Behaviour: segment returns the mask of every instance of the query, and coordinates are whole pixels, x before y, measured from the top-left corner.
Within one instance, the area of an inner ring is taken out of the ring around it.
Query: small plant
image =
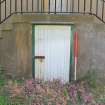
[[[7,97],[5,96],[0,96],[0,105],[7,105],[8,101]]]
[[[96,88],[97,86],[97,75],[95,71],[96,70],[87,70],[89,71],[85,74],[87,75],[85,75],[81,78],[78,80],[77,81],[77,82],[82,81],[86,81],[87,84],[92,88]]]
[[[97,84],[96,79],[97,81],[97,75],[95,71],[96,70],[89,70],[86,76],[87,81],[90,87],[95,88],[96,88]]]
[[[20,80],[18,84],[17,80],[12,80],[8,81],[8,85],[7,83],[6,86],[3,87],[4,91],[3,93],[7,93],[6,94],[1,96],[0,98],[0,102],[2,102],[3,104],[1,105],[7,105],[3,103],[4,102],[6,102],[6,97],[2,97],[4,96],[8,96],[8,103],[18,104],[23,103],[26,105],[104,105],[105,103],[105,99],[104,95],[100,95],[99,97],[95,97],[95,95],[91,90],[97,91],[92,87],[95,87],[96,85],[96,81],[94,76],[94,78],[92,77],[94,72],[90,73],[91,72],[87,73],[87,74],[85,78],[81,79],[81,81],[79,81],[72,83],[64,84],[59,80],[48,81],[44,82],[45,81],[35,79],[27,80],[21,83],[20,84]],[[89,82],[92,81],[94,82]]]

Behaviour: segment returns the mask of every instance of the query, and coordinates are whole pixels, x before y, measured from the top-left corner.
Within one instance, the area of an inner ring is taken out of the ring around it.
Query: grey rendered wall
[[[78,71],[78,77],[80,77],[87,73],[88,70],[95,70],[95,71],[100,79],[105,78],[105,25],[101,24],[97,24],[93,23],[95,24],[89,23],[91,24],[82,23],[84,24],[78,24],[77,26],[77,30],[79,33],[80,46],[79,55]]]
[[[29,78],[27,77],[32,77],[32,24],[39,23],[37,22],[52,23],[66,23],[73,24],[75,29],[79,34],[79,42],[80,44],[79,53],[78,68],[77,73],[78,78],[79,78],[86,74],[88,70],[92,70],[94,69],[97,73],[99,78],[105,78],[105,25],[101,23],[96,23],[93,16],[69,16],[49,15],[22,15],[24,16],[19,15],[15,15],[13,19],[12,18],[12,23],[13,27],[11,31],[4,30],[2,33],[2,39],[0,39],[0,64],[2,64],[5,68],[5,66],[9,67],[6,69],[7,72],[13,74],[11,75],[16,76],[20,78],[24,77]]]

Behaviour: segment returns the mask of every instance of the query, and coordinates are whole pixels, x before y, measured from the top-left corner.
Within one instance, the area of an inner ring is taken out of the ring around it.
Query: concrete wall
[[[79,39],[80,47],[79,52],[78,71],[78,78],[84,75],[88,70],[92,70],[92,69],[96,70],[97,73],[100,78],[104,78],[105,76],[105,45],[104,47],[105,41],[105,25],[101,23],[95,23],[94,21],[94,17],[90,16],[71,16],[45,15],[36,15],[38,16],[32,15],[22,15],[24,16],[19,15],[15,15],[13,19],[12,18],[13,24],[12,22],[13,28],[10,30],[6,30],[2,31],[2,39],[0,39],[0,64],[1,64],[5,67],[7,67],[6,70],[7,73],[11,73],[13,75],[11,76],[25,77],[27,78],[33,76],[31,75],[32,73],[32,24],[43,22],[46,23],[67,23],[74,24],[75,32],[76,30],[79,34]]]
[[[17,75],[16,74],[16,62],[17,64],[16,57],[16,53],[17,55],[16,50],[16,43],[15,45],[16,39],[15,40],[16,35],[15,37],[13,33],[11,30],[4,30],[6,31],[2,30],[2,33],[1,33],[3,37],[1,37],[0,42],[0,63],[3,67],[3,68],[6,72],[9,77],[10,77],[11,74],[15,74],[13,76]]]
[[[91,24],[93,23],[89,24],[84,23],[82,24],[78,24],[76,30],[77,28],[77,30],[79,33],[79,40],[80,44],[79,59],[78,70],[78,74],[79,76],[83,76],[88,70],[95,70],[98,75],[98,77],[102,79],[103,78],[105,78],[105,54],[104,56],[105,48],[105,25],[99,24]]]

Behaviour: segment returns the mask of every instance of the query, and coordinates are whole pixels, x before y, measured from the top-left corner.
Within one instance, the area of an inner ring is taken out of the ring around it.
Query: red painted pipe
[[[79,33],[75,32],[74,37],[74,58],[78,59],[76,58],[78,58],[78,34]],[[77,65],[77,60],[75,62]]]

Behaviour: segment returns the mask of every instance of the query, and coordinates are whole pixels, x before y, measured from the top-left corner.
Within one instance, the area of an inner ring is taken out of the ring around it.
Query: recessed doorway
[[[71,26],[69,25],[34,25],[33,30],[33,57],[34,55],[33,63],[33,67],[34,73],[33,71],[35,78],[46,80],[49,80],[58,79],[65,82],[68,82],[70,77],[70,61],[71,53],[70,55],[71,45],[71,37],[72,33],[71,30]]]

